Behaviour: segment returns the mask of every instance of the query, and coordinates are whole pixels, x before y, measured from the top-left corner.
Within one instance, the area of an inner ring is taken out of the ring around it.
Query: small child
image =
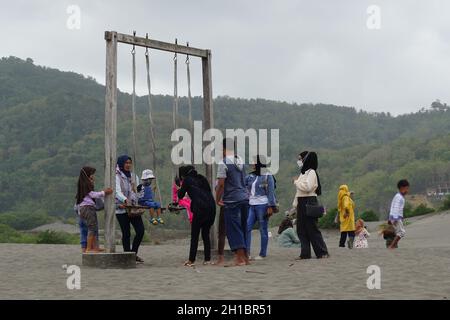
[[[280,247],[289,248],[294,248],[292,247],[299,248],[300,246],[300,241],[293,228],[293,224],[292,220],[288,217],[286,217],[281,223],[278,230],[278,243]]]
[[[99,192],[94,192],[95,175],[96,169],[91,167],[83,167],[80,172],[80,173],[77,185],[76,206],[79,211],[80,219],[80,228],[82,239],[83,237],[83,226],[87,226],[87,239],[86,247],[83,251],[87,253],[97,253],[105,250],[100,249],[98,243],[98,223],[95,203],[95,199],[102,198],[106,195],[111,194],[113,189],[107,188]]]
[[[184,198],[180,199],[179,199],[177,194],[179,189],[181,188],[181,181],[178,176],[174,178],[174,182],[172,186],[172,200],[173,204],[177,204],[180,207],[186,208],[186,212],[190,223],[192,224],[193,216],[193,214],[190,208],[191,206],[191,200],[187,194],[186,194]]]
[[[354,247],[357,248],[369,248],[367,239],[370,235],[365,226],[364,220],[360,219],[358,219],[355,225],[356,228],[355,233],[355,238]]]
[[[391,244],[390,243],[389,249],[393,249],[397,248],[399,240],[405,236],[405,230],[403,222],[403,212],[405,204],[405,196],[409,191],[409,182],[405,179],[403,179],[398,182],[397,186],[399,191],[394,197],[392,201],[389,216],[389,220],[392,224],[395,230],[395,237]]]
[[[386,248],[389,248],[395,238],[395,229],[391,221],[388,221],[388,222],[380,226],[380,232],[379,232],[383,237],[386,242]],[[399,247],[397,246],[397,244],[395,248]]]
[[[152,182],[155,178],[152,170],[147,169],[142,172],[141,181],[142,179],[142,184],[138,185],[137,189],[138,195],[138,204],[142,206],[149,207],[150,219],[150,223],[154,225],[161,224],[165,224],[161,216],[161,206],[159,202],[154,201],[154,194],[152,188]],[[155,216],[155,210],[156,212],[156,219]]]

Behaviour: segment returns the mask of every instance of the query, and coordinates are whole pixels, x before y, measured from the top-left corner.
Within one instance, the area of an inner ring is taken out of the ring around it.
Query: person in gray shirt
[[[250,263],[246,248],[246,228],[249,204],[249,198],[247,189],[245,185],[245,175],[244,162],[240,157],[236,155],[235,149],[235,141],[232,139],[223,139],[223,160],[219,163],[217,173],[218,184],[216,190],[216,201],[218,205],[224,207],[224,213],[227,237],[229,245],[235,256],[233,265],[238,266],[242,266]]]

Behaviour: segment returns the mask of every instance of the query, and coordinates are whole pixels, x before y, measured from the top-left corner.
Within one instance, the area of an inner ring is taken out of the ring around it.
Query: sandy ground
[[[0,299],[450,299],[450,213],[429,216],[415,220],[407,226],[407,236],[400,244],[400,249],[393,251],[384,249],[384,242],[376,233],[373,223],[368,230],[372,232],[369,249],[350,250],[337,248],[338,232],[323,232],[331,255],[329,259],[294,262],[299,250],[278,248],[275,238],[270,239],[269,254],[267,260],[254,262],[250,267],[229,268],[198,265],[195,269],[181,266],[188,252],[187,241],[172,241],[162,245],[143,246],[140,254],[147,262],[132,270],[105,270],[81,267],[81,290],[69,290],[66,286],[67,275],[62,265],[82,265],[78,246],[58,245],[24,245],[0,244]],[[367,268],[370,264],[381,267],[381,289],[368,290],[366,283],[368,277]],[[259,249],[257,232],[255,232],[253,249]],[[200,263],[203,257],[197,257]]]

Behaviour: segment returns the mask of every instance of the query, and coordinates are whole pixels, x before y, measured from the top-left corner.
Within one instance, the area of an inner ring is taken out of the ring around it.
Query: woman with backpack
[[[181,185],[178,190],[177,194],[179,199],[183,199],[186,194],[186,192],[191,200],[191,206],[190,206],[193,216],[191,227],[191,238],[189,260],[185,262],[184,266],[193,267],[196,259],[199,237],[200,233],[201,233],[204,246],[204,264],[206,265],[211,263],[210,227],[214,224],[216,210],[216,206],[214,198],[212,194],[211,188],[206,178],[202,175],[198,173],[192,165],[179,167],[179,176],[181,180]]]
[[[276,208],[275,187],[275,179],[272,174],[263,168],[266,168],[265,160],[263,156],[257,155],[256,162],[253,166],[253,171],[246,177],[245,182],[249,195],[249,212],[247,220],[247,229],[246,246],[248,255],[250,256],[251,240],[251,233],[254,225],[258,220],[261,239],[261,246],[259,254],[254,260],[262,260],[267,256],[268,238],[268,221],[270,217],[274,212],[274,208]]]

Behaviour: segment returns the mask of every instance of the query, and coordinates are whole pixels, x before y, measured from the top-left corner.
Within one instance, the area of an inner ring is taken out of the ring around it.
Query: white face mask
[[[297,160],[297,164],[300,169],[302,169],[303,165],[303,164],[302,160]]]

